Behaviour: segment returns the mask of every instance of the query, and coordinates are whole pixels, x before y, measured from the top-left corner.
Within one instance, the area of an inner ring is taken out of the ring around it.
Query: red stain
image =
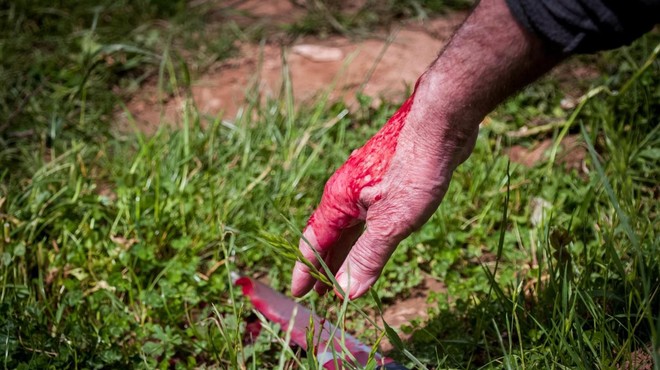
[[[241,286],[243,294],[249,298],[254,308],[272,321],[280,324],[282,328],[287,328],[292,317],[295,304],[282,295],[276,293],[266,286],[247,277],[241,277],[235,281],[235,285]],[[305,343],[306,333],[306,327],[309,322],[310,312],[302,309],[295,319],[297,324],[291,333],[292,340],[296,343]]]
[[[326,183],[324,194],[316,211],[309,219],[308,226],[312,226],[316,235],[319,249],[323,250],[329,247],[338,239],[342,230],[356,224],[362,211],[360,204],[360,193],[364,188],[375,185],[380,182],[388,169],[397,147],[399,135],[405,123],[413,103],[415,92],[411,95],[388,121],[380,131],[375,135],[363,146],[352,153],[347,160]],[[375,195],[374,202],[382,199],[382,195]],[[419,79],[415,86],[415,91],[419,83]]]
[[[255,309],[262,313],[268,320],[280,324],[281,330],[285,332],[290,330],[291,342],[310,352],[317,354],[323,368],[328,370],[333,369],[345,369],[343,360],[337,358],[336,363],[340,366],[336,367],[333,353],[341,354],[347,349],[354,356],[361,368],[367,364],[372,348],[362,343],[348,333],[344,333],[325,319],[314,314],[310,310],[279,293],[264,284],[246,277],[241,277],[234,281],[236,285],[241,286],[243,292],[250,300]],[[259,334],[261,327],[259,321],[253,322],[248,321],[244,339],[254,340]],[[374,358],[379,364],[386,365],[394,361],[375,352]],[[308,347],[307,337],[308,331],[312,338],[312,348]]]
[[[251,300],[253,305],[257,310],[261,312],[268,309],[268,305],[266,301],[265,301],[260,297],[255,294],[255,288],[254,284],[250,278],[245,277],[241,277],[235,281],[235,285],[237,285],[241,287],[243,295],[250,297],[255,297]]]
[[[257,317],[254,315],[246,321],[245,331],[243,335],[243,345],[253,344],[256,342],[257,338],[260,334],[262,327],[261,323]]]

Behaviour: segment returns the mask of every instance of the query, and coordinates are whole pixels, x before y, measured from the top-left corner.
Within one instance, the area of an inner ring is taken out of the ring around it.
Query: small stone
[[[340,49],[332,47],[328,47],[319,45],[307,44],[302,44],[300,45],[295,45],[292,49],[293,52],[311,60],[315,62],[325,62],[338,61],[343,58],[343,53]]]
[[[560,102],[560,107],[565,110],[570,110],[576,107],[576,102],[574,99],[570,98],[563,98]]]
[[[540,225],[543,220],[547,217],[548,211],[552,208],[552,204],[548,201],[540,197],[534,197],[531,201],[531,207],[532,209],[530,217],[530,221],[534,227]]]

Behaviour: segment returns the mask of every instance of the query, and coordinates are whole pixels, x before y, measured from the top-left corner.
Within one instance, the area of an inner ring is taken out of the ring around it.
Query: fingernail
[[[341,288],[344,293],[349,297],[347,298],[352,300],[355,296],[356,292],[359,291],[360,283],[350,278],[351,277],[347,274],[342,273],[336,277],[336,279],[338,284]],[[336,294],[341,297],[341,294],[335,290]]]

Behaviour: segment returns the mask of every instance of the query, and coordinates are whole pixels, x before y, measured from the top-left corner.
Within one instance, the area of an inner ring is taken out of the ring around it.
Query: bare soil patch
[[[306,14],[303,7],[297,6],[291,1],[280,0],[270,1],[250,0],[239,2],[237,6],[236,5],[237,10],[247,15],[246,18],[254,18],[275,24],[289,24],[299,19]]]
[[[647,348],[640,348],[631,353],[630,359],[627,359],[620,365],[617,368],[621,370],[650,370],[654,369],[655,365],[653,358],[653,355],[649,352],[653,351],[652,345]]]
[[[430,292],[446,292],[446,288],[444,284],[435,278],[429,276],[425,276],[421,284],[414,288],[409,296],[398,299],[394,302],[384,307],[383,318],[388,325],[396,329],[400,329],[403,325],[408,325],[414,320],[418,320],[424,322],[429,319],[429,312],[433,307],[433,303],[429,301]],[[386,336],[380,343],[380,350],[385,353],[395,349]],[[412,334],[407,334],[399,331],[399,337],[404,341],[410,339]],[[377,322],[380,317],[376,317]]]
[[[301,37],[290,46],[279,43],[267,43],[262,46],[250,43],[239,45],[238,56],[218,63],[193,82],[191,89],[192,100],[201,114],[212,119],[221,114],[224,119],[233,120],[245,102],[245,94],[250,91],[263,99],[278,96],[281,90],[285,63],[291,78],[295,102],[299,104],[311,101],[321,93],[328,93],[331,99],[343,99],[352,104],[358,89],[369,96],[391,99],[403,98],[402,95],[435,58],[454,30],[467,14],[458,12],[426,22],[409,22],[390,32],[382,31],[373,39],[353,40],[343,36],[333,36],[322,39],[315,37]],[[154,133],[160,123],[179,125],[185,100],[184,95],[165,95],[159,91],[155,80],[148,83],[127,102],[128,111],[139,129],[147,134]],[[256,17],[266,17],[276,22],[284,22],[297,16],[289,1],[246,2],[241,5]],[[118,130],[130,130],[127,113],[120,112]],[[288,14],[284,19],[277,17],[281,12]],[[313,50],[306,52],[301,51],[306,47]]]
[[[575,170],[579,172],[584,172],[585,160],[587,156],[587,152],[585,147],[578,135],[568,135],[562,141],[559,146],[555,159],[557,163],[561,164],[568,170]],[[532,167],[547,160],[554,143],[554,139],[549,138],[536,142],[532,147],[527,147],[520,145],[515,145],[507,149],[506,152],[512,162],[521,164],[527,167]]]

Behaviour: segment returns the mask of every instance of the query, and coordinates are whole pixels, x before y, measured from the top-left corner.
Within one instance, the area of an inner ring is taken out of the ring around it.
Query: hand
[[[512,17],[505,0],[481,0],[451,40],[420,79],[413,94],[377,134],[361,148],[353,152],[347,161],[327,182],[321,202],[309,221],[299,246],[303,256],[318,268],[314,249],[335,275],[339,284],[351,299],[363,295],[374,283],[399,242],[428,220],[443,198],[455,168],[467,158],[473,149],[480,121],[504,99],[545,73],[565,57],[525,29]],[[292,289],[294,295],[306,294],[316,282],[315,289],[321,293],[327,290],[310,275],[308,267],[299,261],[293,270]]]
[[[319,253],[350,300],[361,296],[375,283],[384,266],[399,243],[426,222],[439,205],[447,189],[454,169],[468,157],[474,146],[478,125],[457,129],[443,122],[439,113],[426,111],[425,107],[431,106],[426,100],[433,99],[421,91],[417,100],[414,92],[379,132],[362,147],[354,151],[347,160],[326,183],[320,204],[310,218],[299,245],[302,255],[322,272],[312,247]],[[313,278],[305,264],[297,261],[292,278],[292,293],[298,297],[306,293],[314,286],[316,292],[323,293],[329,288]],[[433,91],[423,81],[423,76],[414,90]]]

